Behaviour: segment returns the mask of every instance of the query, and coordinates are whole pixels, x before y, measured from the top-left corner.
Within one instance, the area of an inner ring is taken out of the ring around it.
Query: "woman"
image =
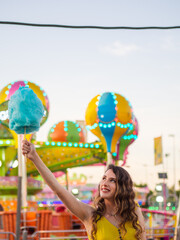
[[[22,153],[33,162],[41,175],[49,186],[63,202],[69,210],[83,222],[86,228],[90,240],[137,240],[146,240],[143,216],[139,207],[134,201],[135,195],[133,189],[133,184],[130,175],[123,168],[112,165],[109,165],[98,187],[98,195],[95,200],[95,208],[78,200],[62,186],[58,182],[52,173],[45,165],[38,155],[33,144],[24,139],[22,146]]]

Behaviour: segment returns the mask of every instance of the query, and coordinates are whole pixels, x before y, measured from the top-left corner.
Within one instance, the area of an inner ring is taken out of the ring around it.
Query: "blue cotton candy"
[[[9,121],[9,128],[13,130],[18,134],[30,133],[38,131],[40,127],[40,123],[44,113],[44,109],[43,105],[41,101],[33,91],[32,89],[25,87],[20,87],[11,97],[9,101],[8,107]]]

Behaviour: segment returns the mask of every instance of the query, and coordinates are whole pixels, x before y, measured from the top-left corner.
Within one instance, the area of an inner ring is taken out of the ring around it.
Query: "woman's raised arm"
[[[33,162],[39,172],[43,178],[49,186],[54,192],[59,197],[69,210],[81,220],[84,222],[85,221],[91,218],[93,208],[87,204],[85,204],[78,200],[69,192],[63,187],[59,184],[55,177],[49,169],[48,169],[39,156],[36,151],[34,145],[26,140],[23,140],[22,145],[22,153]]]

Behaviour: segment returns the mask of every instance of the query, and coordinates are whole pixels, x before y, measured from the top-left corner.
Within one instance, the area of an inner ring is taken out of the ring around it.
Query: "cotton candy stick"
[[[21,137],[23,135],[18,135],[18,189],[17,204],[17,208],[16,225],[16,240],[20,239],[20,232],[21,218],[21,214],[22,198],[22,156],[23,158],[22,154],[21,145],[22,140]]]

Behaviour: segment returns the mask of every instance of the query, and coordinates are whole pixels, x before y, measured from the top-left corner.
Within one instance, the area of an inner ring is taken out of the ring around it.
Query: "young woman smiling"
[[[135,194],[133,190],[133,183],[130,176],[127,171],[120,167],[109,165],[98,187],[97,197],[95,198],[93,207],[78,200],[69,192],[65,188],[60,185],[50,170],[45,165],[37,153],[33,144],[24,139],[22,146],[22,151],[24,155],[32,161],[41,175],[49,186],[54,192],[61,199],[68,209],[84,223],[90,240],[146,240],[144,221],[140,208],[135,202]]]

